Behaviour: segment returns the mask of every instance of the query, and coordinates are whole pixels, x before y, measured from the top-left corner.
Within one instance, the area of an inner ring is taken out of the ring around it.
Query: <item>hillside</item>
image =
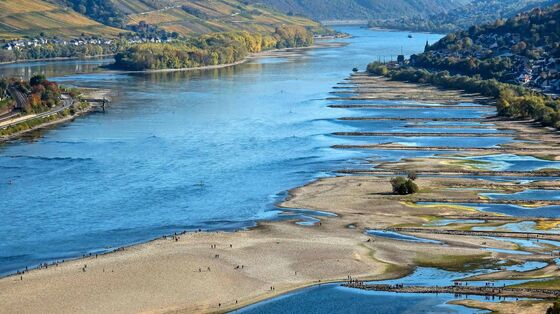
[[[474,0],[465,5],[457,7],[447,12],[433,14],[427,17],[421,16],[405,16],[393,19],[377,20],[370,20],[369,27],[378,27],[396,29],[402,29],[419,31],[442,32],[449,32],[467,28],[473,25],[488,23],[501,18],[509,18],[514,16],[519,13],[527,11],[537,7],[543,8],[555,4],[559,0]]]
[[[142,22],[170,32],[175,32],[182,35],[195,35],[212,32],[245,30],[255,32],[273,32],[277,26],[285,24],[313,27],[319,27],[319,24],[302,17],[288,16],[272,9],[233,0],[99,0],[51,0],[71,8],[101,23],[122,28],[129,28]]]
[[[191,0],[187,1],[175,1],[172,6],[166,7],[151,11],[127,15],[127,25],[137,24],[143,21],[151,25],[155,25],[169,32],[176,32],[183,35],[189,35],[213,32],[242,30],[262,32],[273,32],[277,26],[285,24],[313,27],[320,27],[318,23],[305,18],[285,15],[276,11],[252,5],[245,5],[239,1],[229,0]]]
[[[545,10],[537,9],[516,16],[509,19],[500,19],[492,23],[474,26],[465,31],[451,33],[426,49],[426,52],[415,58],[415,63],[423,67],[438,69],[469,75],[479,75],[485,79],[497,79],[504,82],[517,83],[544,90],[560,91],[560,23],[560,4]]]
[[[394,80],[427,83],[443,88],[460,89],[470,93],[478,93],[495,99],[498,115],[512,118],[533,119],[545,126],[550,126],[560,129],[560,50],[560,3],[546,9],[535,9],[508,19],[499,19],[492,23],[473,26],[466,30],[449,34],[431,46],[427,45],[424,53],[410,56],[410,62],[402,61],[398,63],[383,64],[375,62],[368,65],[368,73],[387,76]]]
[[[327,1],[323,0],[249,0],[254,4],[261,4],[275,8],[285,13],[302,15],[311,17],[317,20],[344,20],[375,19],[382,19],[395,18],[405,16],[427,16],[436,13],[443,13],[465,4],[470,0],[331,0]]]
[[[38,35],[42,32],[55,35],[70,36],[79,36],[83,33],[87,35],[96,34],[103,36],[111,37],[117,35],[121,30],[103,25],[72,10],[65,8],[40,0],[0,0],[0,38],[16,38],[24,36],[34,36]]]

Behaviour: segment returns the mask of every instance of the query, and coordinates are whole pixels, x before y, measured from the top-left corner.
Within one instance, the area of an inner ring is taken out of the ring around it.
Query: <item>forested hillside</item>
[[[375,18],[369,22],[370,27],[378,27],[394,29],[401,29],[421,31],[440,32],[449,32],[467,28],[474,25],[490,23],[497,19],[504,18],[510,18],[521,12],[525,12],[537,7],[544,8],[559,2],[556,0],[473,0],[465,5],[457,7],[447,12],[438,13],[432,14],[428,17],[422,16],[404,16],[396,18],[380,20]]]
[[[308,16],[318,20],[341,20],[364,19],[382,19],[395,18],[405,16],[427,16],[435,13],[439,14],[451,10],[469,2],[469,0],[248,0],[252,3],[260,3],[277,9],[289,14],[298,14]]]

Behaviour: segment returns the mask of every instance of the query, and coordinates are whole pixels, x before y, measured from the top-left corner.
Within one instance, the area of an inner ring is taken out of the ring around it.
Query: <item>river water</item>
[[[336,120],[341,117],[480,117],[494,112],[473,108],[440,110],[426,109],[401,109],[357,110],[328,108],[331,88],[348,76],[354,66],[362,69],[373,60],[394,58],[402,50],[406,55],[423,51],[426,40],[434,43],[441,35],[416,33],[411,39],[403,32],[373,31],[355,27],[340,27],[342,31],[352,34],[354,38],[337,40],[346,46],[307,50],[300,54],[277,58],[261,58],[235,67],[204,71],[146,74],[129,74],[103,71],[98,68],[112,60],[60,61],[0,66],[0,75],[28,77],[36,73],[43,73],[65,85],[112,89],[114,96],[108,112],[91,114],[64,125],[0,146],[0,276],[41,263],[111,250],[118,247],[146,241],[162,235],[185,230],[242,228],[252,226],[257,220],[285,218],[274,205],[284,197],[287,190],[342,169],[368,168],[380,162],[419,156],[431,156],[433,152],[340,150],[329,148],[333,145],[394,142],[410,145],[473,147],[489,147],[512,140],[511,136],[481,137],[352,137],[332,136],[332,132],[377,132],[438,131],[431,122],[417,123],[414,130],[403,122]],[[297,292],[286,297],[250,307],[244,311],[288,313],[292,310],[305,308],[333,312],[337,309],[370,309],[380,312],[471,312],[475,310],[445,303],[454,297],[450,295],[399,295],[359,291],[328,285]],[[495,133],[493,128],[476,129],[477,123],[450,122],[453,126],[462,125],[470,132]],[[487,161],[490,165],[503,166],[508,160],[505,155]],[[305,216],[305,209],[292,213]],[[301,224],[313,224],[313,218]],[[449,133],[463,129],[449,128]]]
[[[111,89],[116,96],[107,113],[88,115],[68,124],[41,132],[38,137],[21,140],[0,146],[0,275],[45,262],[108,250],[124,245],[145,241],[171,232],[196,229],[250,227],[257,219],[273,219],[278,213],[274,205],[289,189],[342,168],[362,166],[365,152],[330,149],[331,145],[346,142],[329,134],[336,131],[355,130],[353,125],[342,125],[333,119],[353,112],[326,108],[331,87],[346,77],[354,67],[364,68],[370,60],[398,55],[402,47],[405,54],[422,51],[426,40],[433,42],[441,36],[430,34],[417,34],[410,40],[404,32],[378,32],[352,27],[343,29],[355,37],[342,40],[347,46],[308,50],[297,56],[258,59],[246,64],[219,70],[134,75],[104,72],[97,67],[112,60],[63,61],[8,65],[0,67],[0,75],[28,77],[35,73],[44,73],[62,84]]]

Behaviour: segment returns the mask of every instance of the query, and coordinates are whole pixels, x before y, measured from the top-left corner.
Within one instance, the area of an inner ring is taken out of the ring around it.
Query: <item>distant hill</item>
[[[73,36],[79,36],[83,33],[87,35],[96,34],[104,36],[116,36],[121,30],[104,25],[82,15],[70,9],[65,8],[40,0],[2,0],[0,3],[0,38],[15,38],[25,36],[35,36],[42,32],[72,37]]]
[[[443,13],[468,3],[470,0],[247,0],[252,3],[261,4],[275,8],[285,13],[302,15],[311,17],[317,20],[323,20],[382,19],[395,18],[405,16],[428,16],[435,13]]]
[[[451,33],[432,45],[427,47],[425,52],[415,57],[413,63],[424,68],[443,70],[472,76],[478,75],[485,79],[496,79],[503,82],[515,83],[546,91],[560,92],[560,20],[560,4],[544,9],[535,9],[508,19],[499,19],[491,23],[472,26],[467,30]]]
[[[443,32],[449,32],[467,28],[474,25],[490,23],[497,19],[512,17],[519,13],[527,11],[538,7],[542,8],[550,6],[558,2],[558,0],[473,0],[466,4],[455,8],[446,12],[432,14],[428,17],[422,16],[403,16],[391,19],[375,19],[370,21],[370,27],[377,27],[420,31]]]

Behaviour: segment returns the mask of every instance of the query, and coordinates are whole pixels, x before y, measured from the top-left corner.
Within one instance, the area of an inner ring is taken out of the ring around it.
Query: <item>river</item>
[[[278,212],[274,204],[284,197],[286,190],[347,167],[368,167],[363,160],[367,152],[330,149],[331,145],[351,141],[331,136],[331,132],[357,129],[352,125],[342,125],[334,119],[346,111],[327,108],[329,93],[334,85],[346,77],[354,67],[364,68],[367,63],[378,58],[395,58],[402,49],[405,54],[422,51],[426,41],[433,42],[441,36],[432,34],[416,34],[410,39],[405,32],[372,31],[355,27],[341,27],[342,31],[352,34],[354,38],[341,40],[346,46],[310,50],[283,58],[263,58],[230,68],[204,71],[148,74],[121,74],[102,71],[98,67],[112,60],[60,61],[5,65],[0,67],[0,75],[28,77],[35,73],[44,73],[60,84],[111,89],[116,96],[107,113],[91,114],[64,125],[0,146],[0,274],[6,274],[41,263],[111,250],[118,247],[146,241],[162,235],[184,230],[249,227],[260,219],[276,219]]]

